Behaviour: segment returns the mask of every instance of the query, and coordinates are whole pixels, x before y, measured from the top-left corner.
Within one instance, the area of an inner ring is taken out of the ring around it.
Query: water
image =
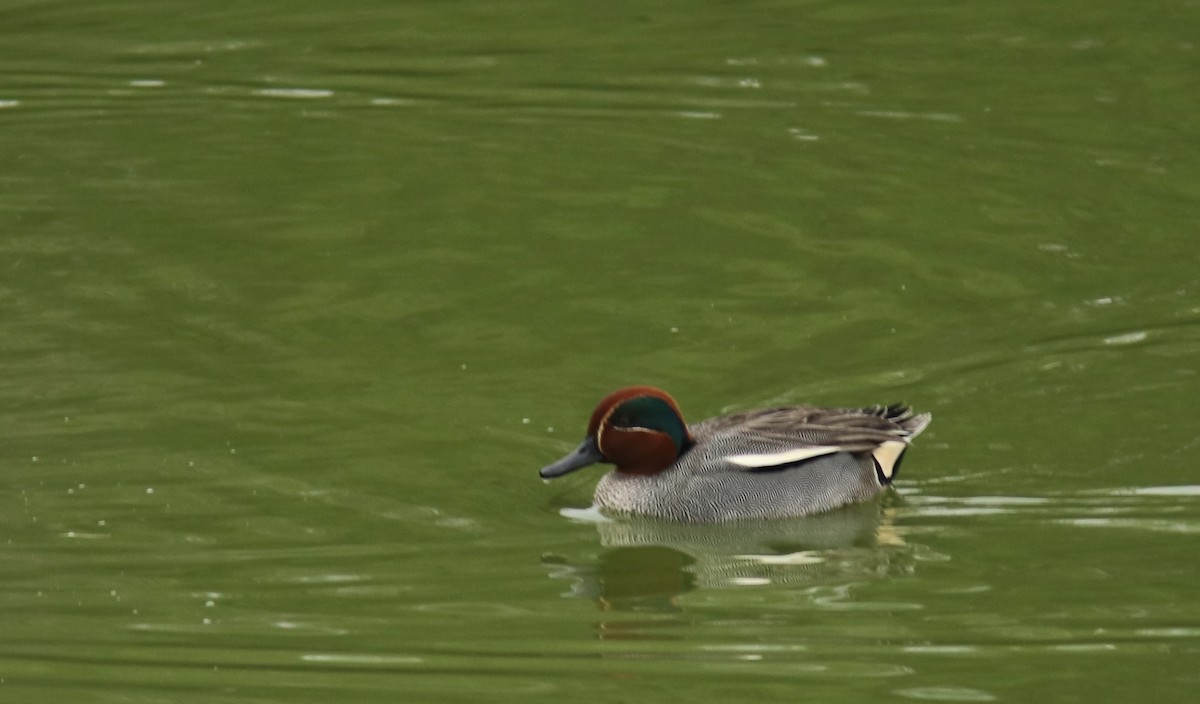
[[[218,702],[555,700],[1080,701],[1192,701],[1200,630],[1193,565],[1200,537],[1200,484],[1192,467],[1200,442],[1194,407],[1200,351],[1199,197],[1195,5],[976,3],[627,4],[477,3],[234,4],[208,0],[180,9],[158,3],[24,3],[0,9],[0,422],[4,489],[0,702]],[[718,527],[596,521],[584,513],[596,471],[542,485],[535,470],[577,444],[596,399],[630,382],[670,389],[691,419],[781,401],[850,404],[905,400],[936,418],[906,460],[896,496],[812,519]]]

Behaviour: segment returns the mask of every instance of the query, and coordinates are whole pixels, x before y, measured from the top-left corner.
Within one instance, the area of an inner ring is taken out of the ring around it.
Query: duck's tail
[[[896,424],[902,432],[898,433],[910,440],[918,435],[928,426],[932,419],[931,413],[914,414],[911,408],[904,404],[893,404],[886,406],[876,406],[866,410]]]
[[[909,406],[899,404],[894,404],[880,409],[880,415],[896,424],[900,429],[895,433],[903,439],[883,442],[871,453],[879,483],[885,486],[891,484],[899,472],[901,462],[910,442],[928,426],[932,419],[931,413],[914,414]]]

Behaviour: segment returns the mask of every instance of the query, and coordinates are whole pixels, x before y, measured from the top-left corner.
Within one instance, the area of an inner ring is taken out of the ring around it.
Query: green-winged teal
[[[757,518],[778,518],[806,515],[869,499],[892,483],[908,443],[930,423],[930,414],[913,414],[907,406],[897,405],[847,409],[798,406],[753,410],[686,425],[675,401],[665,391],[645,385],[618,389],[601,400],[590,417],[586,438],[574,452],[539,471],[548,480],[597,462],[615,464],[615,469],[604,475],[595,489],[595,503],[602,509],[694,522],[713,522]]]

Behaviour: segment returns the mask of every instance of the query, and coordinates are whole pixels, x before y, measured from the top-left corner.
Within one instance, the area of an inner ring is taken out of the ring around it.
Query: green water
[[[548,2],[160,3],[25,2],[0,5],[0,528],[0,702],[955,701],[1193,701],[1200,685],[1198,413],[1200,354],[1200,131],[1195,116],[1200,74],[1196,3],[555,3]],[[580,520],[598,471],[543,485],[535,471],[578,443],[593,404],[609,390],[637,382],[670,389],[691,419],[784,401],[845,405],[905,400],[936,418],[906,459],[896,496],[809,520],[708,527]]]

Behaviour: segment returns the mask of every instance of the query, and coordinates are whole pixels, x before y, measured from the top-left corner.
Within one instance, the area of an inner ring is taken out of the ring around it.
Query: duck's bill
[[[544,479],[549,479],[561,476],[603,460],[603,456],[600,451],[594,438],[590,437],[582,442],[576,450],[559,460],[541,469],[538,474]]]

